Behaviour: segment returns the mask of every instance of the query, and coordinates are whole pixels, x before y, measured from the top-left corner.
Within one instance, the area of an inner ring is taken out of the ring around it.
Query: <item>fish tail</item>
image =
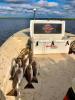
[[[31,88],[31,89],[35,87],[31,84],[33,83],[28,83],[24,88],[24,89],[27,88]]]
[[[17,96],[17,90],[15,89],[16,90],[12,89],[11,91],[6,94],[6,95],[11,96]]]

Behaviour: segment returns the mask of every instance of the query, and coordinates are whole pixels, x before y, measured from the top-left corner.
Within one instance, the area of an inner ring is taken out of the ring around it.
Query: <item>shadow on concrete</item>
[[[75,77],[75,60],[67,54],[67,55],[66,54],[62,54],[62,57],[64,57],[65,58],[65,60],[60,60],[59,62],[56,62],[53,60],[54,59],[48,58],[47,57],[45,58],[45,55],[44,58],[40,58],[40,60],[38,59],[38,63],[39,63],[39,61],[40,61],[40,67],[42,65],[41,69],[40,69],[41,71],[40,71],[40,76],[39,77],[42,78],[42,75],[46,79],[46,77],[48,77],[49,74],[49,79],[52,79],[52,78],[50,78],[51,76],[53,76],[53,80],[49,80],[47,79],[47,81],[52,81],[49,83],[52,84],[52,86],[53,86],[54,90],[52,91],[50,90],[51,92],[53,92],[53,93],[56,92],[57,94],[59,94],[58,97],[60,97],[63,100],[64,99],[64,100],[75,100],[75,93],[74,94],[72,89],[68,87],[71,87],[71,84],[72,84],[72,78],[74,78]],[[70,98],[72,98],[72,99],[64,99],[64,96],[66,95],[66,91],[68,91],[67,94],[70,95]],[[45,67],[49,69],[47,73],[45,71],[43,71],[43,69]],[[54,83],[57,77],[57,81],[56,81],[56,84],[57,86],[53,86],[53,84],[52,83]],[[54,68],[54,71],[53,74],[50,74],[49,70],[51,71],[53,71],[52,68]],[[56,98],[57,96],[56,94],[53,94],[54,98]],[[62,91],[64,91],[64,93],[65,95],[62,94],[63,92]],[[59,92],[58,90],[63,90]],[[57,100],[60,100],[59,98],[57,98]],[[43,87],[46,88],[47,86]],[[48,98],[45,99],[49,100]],[[42,65],[42,63],[45,63]],[[60,84],[60,82],[62,83]],[[61,93],[62,95],[60,95]],[[62,84],[62,87],[61,87]],[[58,75],[60,75],[58,76]],[[51,82],[53,82],[51,83]],[[68,90],[68,89],[70,89]],[[74,96],[72,97],[72,96]],[[35,97],[35,98],[37,98]],[[54,75],[54,76],[53,75]],[[60,80],[60,81],[59,81]],[[43,84],[43,83],[42,83]],[[45,84],[45,83],[44,84]],[[58,85],[57,84],[58,84]],[[65,86],[65,87],[64,87]],[[56,89],[57,89],[57,90]],[[49,94],[50,95],[50,94]],[[36,99],[35,100],[36,100]]]
[[[28,36],[30,36],[30,32],[22,32]]]
[[[2,90],[0,90],[0,100],[6,100],[6,99]]]

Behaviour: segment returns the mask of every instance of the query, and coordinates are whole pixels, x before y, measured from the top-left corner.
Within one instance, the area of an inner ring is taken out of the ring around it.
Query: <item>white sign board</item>
[[[57,20],[31,20],[30,23],[30,33],[31,37],[40,39],[44,39],[57,40],[62,39],[62,38],[65,34],[65,21]]]

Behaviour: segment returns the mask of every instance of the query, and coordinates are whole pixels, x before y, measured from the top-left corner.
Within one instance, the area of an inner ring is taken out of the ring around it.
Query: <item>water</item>
[[[6,38],[7,39],[16,32],[29,27],[29,20],[23,19],[0,19],[0,45],[5,42]]]
[[[75,34],[75,20],[70,20],[66,21],[66,30],[67,32],[71,32],[71,33]]]
[[[4,43],[5,41],[6,40],[12,35],[16,32],[29,27],[30,23],[30,20],[28,19],[19,19],[13,18],[15,19],[10,18],[8,19],[0,19],[0,45]],[[69,20],[71,21],[66,21],[66,30],[67,32],[71,32],[71,33],[75,34],[75,20]]]

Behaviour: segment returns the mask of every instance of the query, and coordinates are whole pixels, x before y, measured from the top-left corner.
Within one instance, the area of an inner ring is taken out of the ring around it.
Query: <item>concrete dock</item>
[[[37,85],[37,83],[33,83],[33,86],[36,88],[32,89],[24,89],[24,88],[27,83],[25,79],[23,79],[23,80],[20,87],[19,88],[20,93],[21,93],[19,97],[20,98],[22,99],[20,100],[63,100],[63,99],[66,94],[68,90],[72,85],[72,81],[74,77],[75,79],[75,59],[74,55],[62,54],[52,54],[50,55],[38,56],[35,58],[37,62],[37,65],[40,75],[38,75],[38,81],[39,81]],[[17,100],[17,98],[15,99]]]
[[[14,57],[17,57],[20,52],[25,46],[29,37],[24,33],[29,32],[27,28],[27,30],[23,30],[19,32],[16,33],[7,40],[0,48],[0,74],[1,72],[0,79],[0,87],[3,91],[6,97],[6,100],[17,100],[19,97],[22,100],[63,100],[63,99],[66,94],[68,90],[68,88],[72,86],[72,81],[74,77],[75,79],[75,55],[73,54],[70,55],[66,54],[56,54],[42,55],[38,55],[34,56],[34,59],[36,59],[37,65],[38,70],[40,74],[38,76],[38,84],[33,83],[34,89],[24,89],[24,88],[27,83],[25,79],[23,79],[21,84],[19,88],[20,94],[20,96],[16,97],[9,97],[5,94],[11,90],[11,81],[9,81],[10,74],[11,62]]]

